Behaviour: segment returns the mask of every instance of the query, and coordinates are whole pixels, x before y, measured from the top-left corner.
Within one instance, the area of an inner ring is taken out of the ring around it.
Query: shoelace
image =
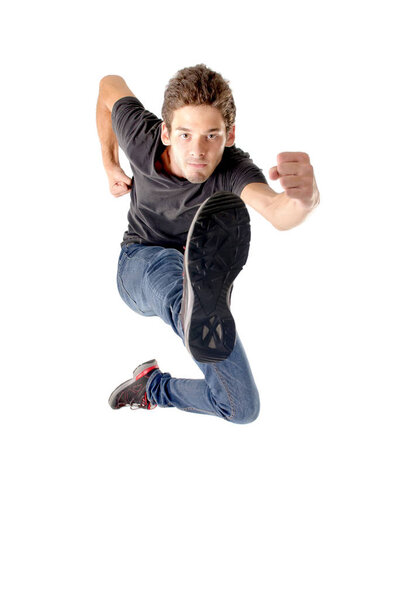
[[[145,392],[145,395],[143,399],[140,404],[135,403],[135,404],[132,402],[129,403],[129,406],[131,410],[134,410],[142,408],[147,408],[148,402],[147,395]]]

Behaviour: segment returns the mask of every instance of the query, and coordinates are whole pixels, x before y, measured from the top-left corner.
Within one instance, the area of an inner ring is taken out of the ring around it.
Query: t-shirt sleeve
[[[137,159],[141,156],[143,151],[147,151],[155,140],[158,133],[161,120],[156,115],[145,109],[143,105],[136,97],[129,96],[121,98],[114,103],[111,114],[112,126],[118,141],[119,145],[126,155],[130,162],[135,163]]]
[[[252,183],[268,183],[261,169],[254,163],[249,154],[236,147],[230,148],[231,154],[230,161],[231,159],[230,167],[228,170],[229,182],[230,188],[232,192],[239,196],[247,184]]]

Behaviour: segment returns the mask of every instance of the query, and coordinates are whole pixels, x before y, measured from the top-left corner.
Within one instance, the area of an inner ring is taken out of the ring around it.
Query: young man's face
[[[233,146],[235,138],[235,126],[233,126],[228,136],[226,134],[226,127],[220,111],[216,108],[206,105],[195,106],[188,105],[174,111],[170,133],[163,122],[161,136],[163,144],[169,146],[169,157],[170,163],[169,167],[172,173],[180,177],[184,177],[193,183],[201,183],[207,180],[221,161],[225,146]]]

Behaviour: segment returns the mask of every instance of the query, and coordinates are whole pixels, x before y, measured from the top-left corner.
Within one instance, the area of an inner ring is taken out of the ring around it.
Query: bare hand
[[[127,193],[131,190],[132,184],[132,179],[128,177],[120,166],[114,166],[108,169],[107,168],[107,173],[109,184],[109,189],[113,196],[119,197]]]
[[[317,190],[315,189],[313,168],[311,164],[308,154],[301,152],[284,152],[277,155],[277,166],[272,167],[269,171],[269,175],[270,179],[275,180],[279,179],[281,186],[284,188],[286,196],[299,200],[307,206],[311,205],[314,201],[314,194]]]

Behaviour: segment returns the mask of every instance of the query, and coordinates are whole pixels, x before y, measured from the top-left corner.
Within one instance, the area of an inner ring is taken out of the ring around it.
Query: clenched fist
[[[111,192],[115,197],[119,197],[127,193],[131,190],[132,183],[132,179],[126,175],[122,168],[119,166],[114,165],[114,166],[107,169],[106,171],[108,178],[109,184],[109,188]]]
[[[269,175],[270,179],[275,180],[279,179],[280,183],[288,197],[299,200],[304,204],[308,206],[316,201],[315,195],[318,191],[315,183],[313,169],[308,154],[301,152],[284,152],[277,155],[277,166],[272,167],[269,171]]]

